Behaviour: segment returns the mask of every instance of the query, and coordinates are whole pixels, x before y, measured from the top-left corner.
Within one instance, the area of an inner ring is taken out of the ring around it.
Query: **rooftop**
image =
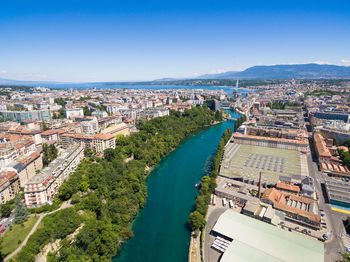
[[[293,262],[298,261],[319,262],[324,261],[324,246],[321,242],[307,238],[299,234],[281,229],[256,219],[243,215],[231,210],[226,210],[219,218],[212,230],[233,240],[229,247],[223,255],[220,261],[225,262],[237,261],[241,262],[256,261],[280,261]]]

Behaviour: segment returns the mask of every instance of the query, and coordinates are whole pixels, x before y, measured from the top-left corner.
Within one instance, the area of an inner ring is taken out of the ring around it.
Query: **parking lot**
[[[0,235],[3,235],[10,227],[14,221],[14,218],[12,217],[8,217],[10,218],[5,218],[1,220],[0,225]]]

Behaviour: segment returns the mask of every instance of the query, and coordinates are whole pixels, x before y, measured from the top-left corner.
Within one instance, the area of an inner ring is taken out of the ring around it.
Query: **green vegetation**
[[[30,236],[27,243],[20,252],[15,259],[15,261],[26,262],[35,262],[35,257],[45,245],[52,241],[56,239],[62,239],[75,231],[83,221],[87,219],[85,216],[79,215],[77,211],[73,208],[66,208],[44,217],[39,227],[34,234]],[[73,261],[62,256],[63,260],[60,261]]]
[[[86,107],[83,107],[83,110],[84,116],[91,116],[92,114],[90,113],[92,113],[90,109]]]
[[[235,121],[234,132],[238,131],[237,130],[247,119],[245,115],[243,115]]]
[[[6,256],[11,253],[18,248],[18,247],[24,240],[39,218],[39,216],[32,216],[28,218],[28,219],[23,225],[17,224],[12,225],[10,229],[4,234],[3,238],[3,242],[1,252],[4,256]]]
[[[12,209],[12,205],[11,204],[7,202],[7,203],[1,205],[0,207],[1,217],[9,217],[11,213]]]
[[[201,179],[201,184],[199,194],[196,199],[196,203],[195,210],[191,213],[189,218],[188,223],[192,231],[200,230],[204,228],[205,224],[205,218],[208,210],[208,206],[210,202],[211,194],[214,193],[216,186],[216,179],[218,175],[222,156],[224,151],[225,146],[229,140],[232,134],[232,129],[228,128],[223,134],[218,146],[216,154],[212,161],[212,165],[211,168],[212,170],[210,174],[205,176]]]
[[[65,102],[66,100],[62,98],[55,98],[54,101],[55,103],[62,106],[63,108],[65,106]]]
[[[348,152],[342,151],[344,150],[339,150],[339,153],[340,157],[344,164],[345,165],[349,168],[350,168],[350,154],[348,150]]]
[[[52,144],[49,146],[45,143],[43,143],[43,164],[44,166],[48,166],[49,163],[57,157],[58,153],[57,149],[54,144]]]
[[[8,106],[7,109],[9,111],[25,111],[25,108],[20,108],[16,106]]]
[[[27,220],[28,214],[27,208],[25,206],[22,202],[22,200],[20,196],[18,194],[15,199],[14,219],[14,222],[17,224],[21,224],[25,222]]]
[[[350,254],[346,252],[342,254],[342,261],[345,262],[350,262]]]
[[[283,109],[281,110],[285,109],[286,106],[301,106],[301,104],[297,102],[273,102],[272,106],[271,107],[271,103],[267,103],[266,106],[271,108],[272,109]]]
[[[49,128],[46,123],[45,121],[42,121],[41,125],[42,127],[43,132],[44,131],[49,130]]]
[[[184,139],[214,123],[215,119],[215,113],[206,107],[197,106],[183,113],[171,111],[170,115],[153,119],[140,125],[140,132],[132,134],[127,137],[119,136],[116,140],[116,149],[104,151],[105,159],[91,155],[82,162],[68,180],[63,183],[59,190],[60,201],[71,199],[76,207],[69,209],[70,213],[61,214],[66,208],[44,218],[42,227],[34,234],[30,238],[28,243],[18,256],[17,261],[33,261],[33,257],[48,243],[58,238],[62,239],[75,230],[81,222],[85,222],[85,224],[76,236],[74,242],[70,243],[65,239],[61,241],[59,251],[49,255],[49,261],[108,261],[116,254],[123,241],[133,236],[131,228],[131,223],[138,213],[139,209],[145,206],[147,195],[146,180],[151,167],[159,163],[161,159],[177,147]],[[90,215],[85,218],[76,214],[81,211]],[[127,162],[123,160],[132,156],[134,158]]]
[[[343,92],[335,91],[327,89],[317,89],[319,90],[314,90],[310,92],[306,92],[305,95],[306,96],[312,95],[315,96],[319,96],[324,95],[328,96],[339,95],[345,94]]]

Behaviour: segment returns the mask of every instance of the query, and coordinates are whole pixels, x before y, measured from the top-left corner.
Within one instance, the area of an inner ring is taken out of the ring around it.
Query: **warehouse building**
[[[350,183],[346,182],[345,182],[331,178],[325,178],[325,185],[327,193],[327,194],[330,204],[332,204],[348,208],[350,207]]]
[[[320,242],[289,231],[284,230],[277,227],[253,218],[243,215],[231,210],[227,210],[218,219],[211,232],[218,239],[225,243],[223,247],[214,245],[211,247],[223,253],[220,262],[242,261],[251,262],[249,261],[290,262],[300,261],[317,262],[324,262],[324,245]]]

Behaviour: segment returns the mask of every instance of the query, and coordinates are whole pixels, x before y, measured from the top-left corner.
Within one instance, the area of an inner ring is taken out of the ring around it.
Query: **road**
[[[312,133],[309,131],[309,140],[311,155],[309,153],[307,157],[308,163],[310,176],[314,178],[317,192],[319,192],[319,207],[324,210],[327,223],[327,227],[328,231],[332,234],[331,238],[325,242],[325,262],[341,261],[341,255],[344,251],[344,247],[343,242],[341,237],[344,235],[344,228],[342,220],[344,216],[338,212],[332,211],[329,204],[327,204],[327,195],[322,184],[324,184],[324,178],[322,174],[319,170],[316,160],[317,158],[314,149],[312,137]]]
[[[11,214],[10,217],[6,218],[5,217],[2,221],[1,219],[1,223],[0,230],[5,229],[1,234],[0,232],[0,235],[3,235],[8,229],[12,225],[14,218],[13,214]]]
[[[204,243],[204,262],[208,262],[219,261],[219,259],[221,255],[222,254],[218,252],[211,248],[211,244],[214,242],[215,238],[214,236],[210,235],[210,233],[215,224],[220,216],[227,208],[225,207],[220,207],[220,205],[221,201],[218,201],[218,206],[209,206],[208,214],[207,219],[207,223],[205,228]]]

